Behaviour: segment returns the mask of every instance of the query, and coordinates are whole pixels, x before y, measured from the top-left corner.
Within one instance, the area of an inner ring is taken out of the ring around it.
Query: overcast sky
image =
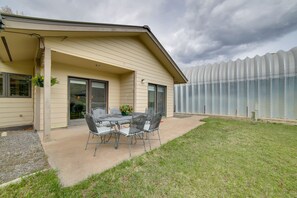
[[[182,0],[73,0],[0,0],[0,7],[8,6],[15,11],[23,12],[24,15],[56,19],[84,21],[103,23],[129,24],[134,25],[149,25],[151,29],[156,36],[180,67],[193,66],[239,58],[252,57],[256,55],[263,55],[268,52],[275,52],[279,50],[287,50],[297,46],[297,0]]]

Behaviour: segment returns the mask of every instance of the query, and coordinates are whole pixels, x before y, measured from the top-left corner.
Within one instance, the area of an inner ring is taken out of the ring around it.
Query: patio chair
[[[110,110],[110,114],[114,116],[121,116],[122,114],[120,110],[118,109],[120,108],[111,108]],[[124,121],[120,121],[118,122],[119,126],[126,124],[130,124],[130,121],[128,120],[122,120]]]
[[[148,115],[148,121],[152,119],[152,117],[154,114],[154,110],[150,108],[148,109],[147,107],[145,110],[146,115],[147,113]]]
[[[107,115],[105,110],[103,109],[97,108],[95,109],[91,109],[91,111],[93,118],[94,119],[97,126],[110,126],[111,123],[108,121],[101,121],[100,118],[105,117]]]
[[[85,149],[86,151],[88,144],[96,144],[95,150],[93,155],[96,156],[96,152],[99,146],[99,144],[104,144],[108,142],[110,140],[106,141],[105,139],[106,135],[110,135],[111,138],[112,133],[115,132],[111,125],[109,127],[105,126],[97,126],[93,117],[91,114],[86,114],[85,117],[89,130],[89,134]],[[98,142],[89,142],[91,133],[94,136],[98,136],[99,138]]]
[[[110,114],[113,115],[121,115],[121,110],[120,112],[119,108],[111,108],[110,110]]]
[[[133,115],[132,120],[129,127],[127,128],[121,128],[119,131],[120,135],[127,137],[127,143],[129,146],[129,153],[131,158],[131,145],[133,142],[133,136],[135,139],[135,145],[136,143],[136,138],[137,136],[141,138],[143,141],[144,150],[146,151],[145,143],[144,138],[144,126],[147,119],[147,115],[143,114],[144,115]]]
[[[159,140],[161,146],[161,142],[159,130],[159,126],[162,118],[162,114],[160,113],[156,113],[158,114],[154,114],[149,121],[147,121],[144,127],[144,131],[146,134],[146,136],[148,140],[150,148],[151,150],[151,142],[149,141],[154,140]],[[149,135],[153,133],[157,131],[158,137],[158,139],[151,139]]]

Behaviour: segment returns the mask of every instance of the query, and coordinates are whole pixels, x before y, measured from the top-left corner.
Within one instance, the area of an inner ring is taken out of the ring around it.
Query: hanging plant
[[[34,76],[31,81],[32,81],[33,85],[39,87],[44,87],[44,76],[43,76],[39,74],[38,74]],[[60,82],[56,79],[58,78],[51,77],[51,86],[52,86],[59,83]]]

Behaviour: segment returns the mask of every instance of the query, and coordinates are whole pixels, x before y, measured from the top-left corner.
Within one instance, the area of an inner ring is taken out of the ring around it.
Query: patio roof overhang
[[[69,65],[77,67],[81,67],[86,69],[97,70],[101,72],[110,73],[118,75],[127,74],[125,73],[134,72],[131,70],[111,65],[105,63],[99,62],[95,60],[88,59],[81,57],[71,55],[64,52],[62,52],[52,51],[52,62],[56,62],[66,64],[64,65]]]
[[[4,30],[0,34],[5,39],[8,44],[8,48],[11,55],[11,59],[5,45],[0,45],[0,55],[3,61],[9,61],[33,59],[35,58],[40,46],[40,39],[48,37],[59,37],[63,38],[74,37],[83,37],[126,36],[138,37],[156,57],[173,77],[175,83],[186,83],[187,79],[171,57],[153,34],[148,26],[117,25],[113,24],[91,23],[85,22],[67,21],[47,19],[43,19],[16,15],[1,14],[3,26]]]

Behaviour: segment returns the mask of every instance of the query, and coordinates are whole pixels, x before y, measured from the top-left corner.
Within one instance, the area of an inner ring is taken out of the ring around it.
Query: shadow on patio
[[[51,167],[58,170],[58,174],[62,184],[65,186],[69,186],[85,179],[90,175],[102,172],[107,169],[111,168],[125,160],[129,159],[128,145],[124,144],[120,144],[118,149],[115,149],[113,144],[101,144],[97,151],[96,157],[93,156],[95,145],[89,145],[87,150],[85,150],[85,145],[88,135],[88,130],[86,125],[74,126],[62,129],[58,129],[52,130],[51,135],[52,141],[46,143],[42,142],[46,155],[48,156],[48,160]],[[196,127],[204,123],[199,120],[206,118],[202,116],[191,116],[189,117],[176,117],[163,119],[160,126],[160,133],[162,144],[163,144],[184,134]],[[142,144],[132,145],[131,151],[133,157],[145,153]],[[159,146],[159,141],[151,141],[153,149]],[[149,152],[149,146],[146,140],[146,147]],[[42,140],[42,132],[39,132],[40,139]]]

